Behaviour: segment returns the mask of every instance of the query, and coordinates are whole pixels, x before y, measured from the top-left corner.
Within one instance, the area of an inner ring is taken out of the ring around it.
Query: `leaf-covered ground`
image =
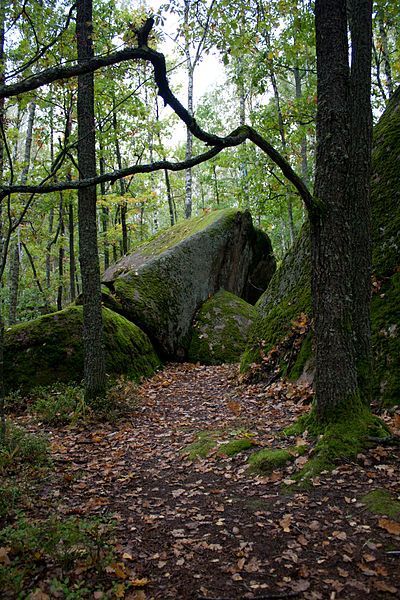
[[[248,470],[248,455],[264,447],[283,448],[303,443],[304,439],[284,438],[278,433],[309,408],[309,390],[279,381],[267,388],[264,384],[238,385],[235,366],[208,367],[173,364],[140,386],[138,407],[128,418],[113,425],[96,425],[84,429],[77,427],[47,428],[25,416],[19,419],[34,430],[47,430],[51,438],[52,456],[55,467],[45,479],[35,482],[34,501],[26,510],[30,518],[44,518],[54,513],[64,519],[71,517],[111,516],[114,520],[117,558],[108,566],[108,572],[119,585],[113,588],[115,597],[143,600],[180,599],[304,598],[310,600],[400,597],[400,513],[374,514],[363,501],[365,495],[375,490],[387,490],[394,501],[400,497],[399,446],[376,447],[359,456],[357,461],[338,464],[336,469],[315,479],[308,488],[298,489],[290,477],[307,459],[307,453],[267,475],[256,475]],[[30,583],[26,598],[79,597],[48,593],[51,564],[46,569]],[[211,431],[211,449],[205,458],[189,459],[187,449],[203,431]],[[247,439],[252,447],[231,457],[225,456],[220,446],[231,439]],[[383,415],[395,432],[400,428],[399,414]],[[104,593],[91,591],[87,597],[102,598]],[[7,549],[3,549],[3,562],[7,559]]]

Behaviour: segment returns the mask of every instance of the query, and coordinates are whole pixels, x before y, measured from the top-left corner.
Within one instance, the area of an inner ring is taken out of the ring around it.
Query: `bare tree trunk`
[[[194,67],[191,60],[188,36],[186,34],[185,39],[185,52],[187,63],[188,86],[187,89],[187,109],[190,115],[193,116],[193,91]],[[192,216],[192,171],[190,168],[185,170],[185,218],[188,219]],[[185,160],[189,160],[192,158],[193,150],[193,142],[192,135],[189,129],[187,128]],[[185,27],[188,28],[190,0],[184,0],[184,19]]]
[[[27,256],[31,267],[35,283],[39,291],[43,298],[44,308],[46,313],[50,312],[50,309],[47,295],[44,290],[39,279],[35,265],[34,260],[26,244],[22,241],[22,245]]]
[[[166,187],[167,191],[167,196],[169,209],[170,221],[172,227],[175,223],[173,200],[171,188],[168,171],[166,168],[164,171]]]
[[[126,217],[127,217],[127,202],[122,200],[120,204],[121,208],[120,213],[121,217],[122,239],[122,254],[124,255],[128,253],[129,247],[128,233]],[[117,162],[118,169],[122,169],[122,158],[120,149],[118,129],[117,114],[115,102],[115,98],[113,96],[113,108],[112,119],[114,134],[114,143]],[[119,180],[120,193],[121,197],[125,196],[126,190],[124,178]]]
[[[97,241],[96,198],[96,186],[78,189],[78,214],[80,259],[83,294],[83,326],[85,395],[89,401],[105,394],[106,385],[105,355],[102,318],[100,272]],[[94,80],[93,73],[78,76],[78,98],[77,107],[78,129],[78,165],[81,178],[93,177],[96,175],[94,98]],[[83,64],[94,56],[93,47],[92,0],[78,0],[76,24],[78,63]]]
[[[11,326],[16,323],[19,291],[20,263],[21,256],[20,231],[19,227],[16,233],[16,238],[12,252],[12,260],[10,266],[10,289],[9,312],[9,322]],[[24,155],[23,168],[21,174],[21,184],[26,183],[30,165],[32,147],[33,133],[33,127],[35,118],[36,106],[35,100],[32,100],[29,105]]]
[[[76,274],[75,253],[75,245],[74,237],[75,239],[74,228],[74,208],[72,198],[70,198],[68,209],[68,221],[69,243],[69,278],[70,296],[70,300],[73,301],[76,299],[76,293],[75,278]]]
[[[379,11],[378,16],[379,30],[382,43],[382,54],[385,73],[386,79],[386,86],[388,91],[388,95],[389,99],[393,96],[394,90],[392,75],[392,70],[391,66],[387,32],[385,26],[383,11]]]
[[[101,220],[102,226],[103,248],[104,252],[104,267],[105,271],[109,266],[110,264],[109,251],[109,243],[107,238],[107,234],[109,221],[109,208],[102,206],[102,216]],[[99,150],[100,148],[99,165],[100,175],[104,174],[106,169],[105,168],[104,147],[103,146],[101,135],[99,137]],[[106,194],[106,187],[104,182],[100,183],[101,195],[104,197]],[[100,134],[102,133],[101,118],[98,119],[99,124],[99,128]]]
[[[62,310],[63,306],[63,291],[64,285],[63,281],[64,277],[64,257],[65,253],[64,244],[65,229],[64,224],[64,208],[63,195],[64,194],[60,193],[59,218],[60,245],[58,252],[58,278],[57,301],[57,310]]]
[[[4,382],[4,313],[3,292],[0,295],[0,446],[5,444],[6,439],[5,395]],[[5,0],[0,0],[0,84],[4,85],[4,52],[5,30]],[[3,260],[5,251],[3,233],[3,224],[2,203],[0,203],[0,263]],[[0,181],[3,181],[4,171],[4,145],[3,136],[0,135]],[[2,131],[5,132],[5,100],[0,98],[0,126]],[[3,282],[1,277],[0,282],[1,289],[3,286]]]
[[[302,179],[309,188],[308,166],[307,143],[307,139],[305,135],[301,139],[301,171]],[[295,67],[293,71],[294,73],[296,96],[297,100],[302,98],[302,80],[299,68]]]

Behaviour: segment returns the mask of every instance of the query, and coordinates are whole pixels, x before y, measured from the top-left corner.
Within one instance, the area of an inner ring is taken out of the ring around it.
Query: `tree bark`
[[[79,254],[82,280],[83,302],[83,328],[85,396],[90,401],[105,393],[106,380],[102,317],[100,274],[97,240],[96,205],[96,186],[78,190]],[[78,162],[80,177],[94,177],[96,173],[94,104],[94,78],[92,73],[78,76],[78,95],[77,106],[78,128]],[[78,64],[85,63],[93,57],[93,47],[92,0],[77,0],[77,21],[76,25]]]
[[[315,195],[324,205],[323,215],[311,217],[312,287],[316,361],[315,383],[317,416],[322,423],[335,420],[337,414],[344,406],[357,396],[358,390],[352,327],[352,273],[349,200],[346,190],[348,179],[348,161],[350,126],[349,119],[349,74],[346,6],[346,0],[316,0],[315,9],[318,89],[317,126],[317,147]]]
[[[352,45],[350,99],[350,144],[347,188],[348,200],[351,211],[350,217],[352,248],[352,292],[353,304],[352,317],[359,386],[363,401],[370,403],[369,376],[371,365],[371,347],[370,343],[371,333],[370,318],[372,257],[370,196],[369,194],[371,171],[372,133],[372,116],[370,100],[371,84],[372,15],[372,0],[348,0],[348,13]]]

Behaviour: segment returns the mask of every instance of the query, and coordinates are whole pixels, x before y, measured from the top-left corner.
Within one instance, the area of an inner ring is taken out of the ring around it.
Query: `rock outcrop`
[[[238,362],[245,348],[249,329],[257,314],[255,307],[231,293],[221,290],[204,303],[196,315],[193,323],[192,336],[188,354],[188,359],[193,362],[199,362],[203,364],[218,364]]]
[[[400,87],[394,95],[374,130],[373,158],[373,171],[371,183],[374,289],[371,306],[373,363],[372,386],[374,399],[385,405],[400,403],[400,182],[399,175],[400,153]],[[258,315],[250,331],[248,344],[241,363],[241,372],[246,372],[252,363],[261,361],[260,348],[262,344],[264,354],[287,335],[291,327],[291,322],[302,313],[311,314],[310,261],[309,234],[306,225],[295,244],[283,260],[283,264],[275,274],[265,293],[261,296],[256,305]],[[310,357],[312,346],[308,335],[304,345],[307,351],[300,352],[301,365],[297,361],[289,375],[297,376]]]
[[[9,328],[5,333],[4,360],[4,379],[6,390],[17,389],[26,390],[39,385],[47,385],[59,381],[80,381],[83,377],[82,306],[71,306],[63,310]],[[138,380],[142,377],[151,375],[160,364],[149,339],[138,327],[120,315],[104,307],[103,319],[105,338],[107,372],[112,375],[125,374],[134,379]]]
[[[183,222],[159,234],[132,254],[124,257],[104,273],[103,282],[109,289],[113,298],[113,307],[118,305],[122,314],[143,329],[148,335],[161,355],[168,357],[184,358],[190,345],[192,320],[197,310],[208,297],[222,288],[243,298],[255,300],[267,286],[275,268],[275,261],[268,236],[256,230],[253,226],[250,213],[233,210],[224,210],[214,212]]]

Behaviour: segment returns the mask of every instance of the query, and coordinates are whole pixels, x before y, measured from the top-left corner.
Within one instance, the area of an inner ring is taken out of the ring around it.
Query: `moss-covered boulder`
[[[56,381],[80,381],[83,377],[83,355],[82,332],[83,315],[81,306],[71,306],[63,310],[9,328],[5,333],[4,362],[4,378],[6,389],[10,390],[18,388],[26,390],[35,386],[52,384]],[[160,364],[149,339],[138,327],[120,315],[104,307],[103,316],[105,339],[107,372],[111,375],[126,374],[134,379],[151,375]]]
[[[310,244],[308,226],[305,225],[294,245],[284,258],[280,267],[274,275],[267,289],[256,304],[257,314],[249,333],[247,346],[241,360],[241,372],[246,372],[252,364],[261,362],[261,356],[267,354],[269,350],[289,334],[292,321],[302,315],[311,313],[311,297],[310,280],[311,276],[310,253]]]
[[[371,187],[373,248],[373,268],[375,280],[375,291],[372,297],[371,311],[372,323],[373,376],[372,385],[374,399],[386,405],[400,403],[400,181],[399,177],[400,151],[400,87],[394,95],[374,130],[373,159],[373,170]],[[267,289],[257,302],[256,307],[259,313],[249,333],[249,341],[241,362],[241,372],[246,373],[254,363],[261,362],[261,358],[290,332],[293,320],[303,313],[311,315],[310,260],[309,233],[305,225],[296,243],[286,256]],[[302,368],[307,363],[312,351],[311,339],[308,335],[289,374],[297,377],[299,373],[299,360]]]
[[[265,289],[275,269],[275,263],[269,237],[253,228],[250,213],[225,210],[210,213],[181,223],[160,233],[133,253],[124,257],[104,272],[103,281],[121,306],[122,314],[142,328],[149,336],[161,353],[166,356],[182,358],[186,355],[190,343],[191,325],[195,312],[208,297],[222,288],[246,299]]]
[[[231,293],[221,290],[203,304],[196,315],[193,323],[192,336],[188,354],[189,361],[207,364],[218,364],[238,362],[245,348],[249,329],[257,314],[255,307]]]

